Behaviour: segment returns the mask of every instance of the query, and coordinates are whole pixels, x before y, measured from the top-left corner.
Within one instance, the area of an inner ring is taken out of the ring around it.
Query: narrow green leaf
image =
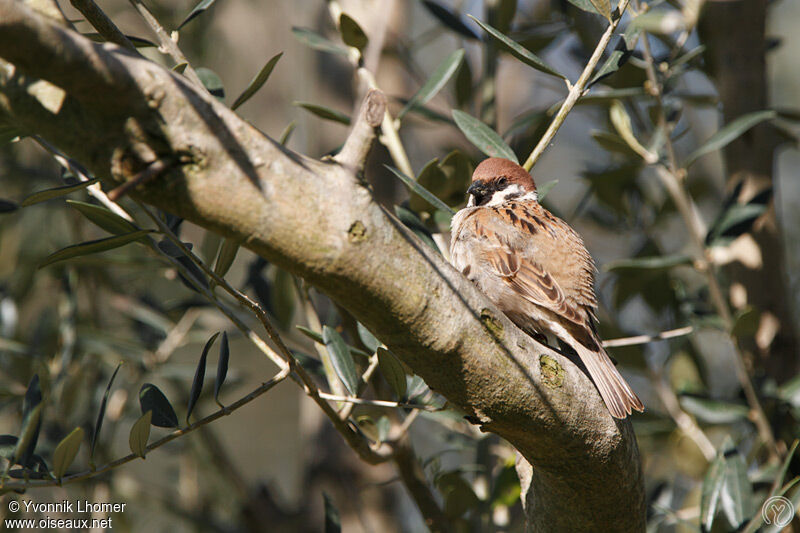
[[[630,118],[623,104],[616,99],[611,105],[609,111],[611,121],[617,131],[622,138],[631,148],[635,152],[641,156],[646,162],[651,163],[656,161],[658,157],[649,152],[636,138],[633,132]]]
[[[761,313],[755,308],[749,305],[737,311],[734,319],[734,323],[731,329],[731,334],[737,337],[747,337],[754,336],[758,330],[760,323]]]
[[[748,232],[752,228],[752,224],[766,211],[767,205],[763,203],[750,203],[746,204],[732,203],[713,224],[706,238],[706,245],[725,245],[740,235]]]
[[[271,296],[272,312],[279,326],[282,330],[286,330],[291,327],[295,309],[296,297],[296,289],[293,277],[288,271],[276,267],[273,270],[273,278]]]
[[[633,49],[628,46],[627,42],[634,42],[639,33],[638,29],[634,28],[628,30],[620,39],[615,48],[588,84],[587,87],[591,87],[600,81],[610,76],[621,68],[629,59],[633,53]]]
[[[668,256],[640,257],[615,261],[608,264],[603,268],[607,271],[633,270],[638,269],[656,270],[661,269],[668,269],[677,266],[692,264],[692,257],[684,255],[670,255]]]
[[[328,326],[323,326],[323,332],[322,336],[332,364],[337,375],[352,396],[356,396],[358,391],[359,377],[356,371],[355,364],[349,349],[339,333]]]
[[[312,30],[305,28],[297,27],[293,27],[291,31],[295,37],[301,42],[314,49],[324,52],[347,56],[349,51],[346,47],[336,44]]]
[[[472,143],[485,154],[491,157],[501,157],[519,163],[517,158],[513,151],[496,132],[477,119],[466,113],[458,110],[453,110],[452,115],[457,125],[468,139]]]
[[[18,440],[17,436],[9,435],[0,435],[0,457],[9,460],[13,460],[14,454]]]
[[[725,477],[725,458],[721,449],[717,456],[711,464],[704,478],[701,495],[700,514],[700,524],[704,527],[706,531],[710,531],[719,505],[721,492]]]
[[[209,339],[204,347],[196,368],[195,375],[193,380],[187,409],[186,421],[189,425],[189,420],[195,406],[201,394],[205,377],[206,363],[208,352],[219,334],[219,332],[217,332]]]
[[[300,325],[294,326],[302,333],[309,338],[315,342],[320,344],[325,345],[322,335],[310,329]],[[364,351],[352,346],[347,345],[351,354],[353,355],[365,357],[369,358],[372,354],[364,352]]]
[[[222,407],[222,405],[219,400],[219,395],[227,375],[229,361],[230,351],[227,333],[223,332],[220,346],[214,392],[214,398],[216,403]]]
[[[428,79],[397,115],[397,120],[400,120],[412,109],[419,106],[423,106],[438,94],[458,69],[464,58],[465,53],[463,49],[458,49],[452,53],[440,63]]]
[[[503,48],[516,58],[531,67],[544,73],[556,76],[563,79],[567,79],[565,75],[543,62],[540,58],[518,43],[505,35],[495,28],[470,15],[468,16],[473,20],[493,38],[499,42]]]
[[[379,367],[382,374],[399,399],[405,398],[407,390],[407,383],[405,369],[393,353],[381,347],[377,349]]]
[[[107,402],[112,385],[119,370],[123,363],[119,363],[115,369],[108,383],[101,401],[100,407],[96,421],[94,431],[92,436],[90,454],[90,464],[92,461],[98,437],[100,432],[104,418]]]
[[[339,512],[332,499],[327,493],[323,492],[325,513],[325,526],[324,533],[341,533],[341,522]]]
[[[285,146],[294,130],[296,126],[296,121],[291,121],[286,127],[281,134],[279,138],[279,144]]]
[[[379,443],[384,442],[387,438],[389,434],[391,427],[391,423],[389,419],[386,415],[381,415],[378,419],[376,423],[377,435],[377,442]]]
[[[57,479],[61,479],[64,475],[69,467],[73,462],[81,446],[84,436],[84,430],[78,426],[58,444],[53,455],[53,473]]]
[[[350,117],[343,113],[320,105],[303,102],[292,102],[294,106],[300,107],[323,119],[338,122],[346,125],[350,125]]]
[[[384,164],[384,167],[391,171],[394,174],[413,192],[423,198],[433,206],[451,215],[455,214],[455,211],[448,206],[442,201],[423,187],[415,180],[407,176],[399,170],[393,167]]]
[[[81,256],[98,253],[118,248],[134,241],[138,240],[145,235],[152,232],[152,230],[140,230],[129,233],[69,246],[53,253],[44,260],[38,267],[41,268],[57,262]]]
[[[357,324],[357,330],[360,338],[362,342],[370,351],[374,352],[380,347],[382,343],[362,324],[359,321]]]
[[[366,34],[357,22],[349,15],[342,13],[339,20],[340,31],[343,42],[347,45],[355,48],[362,52],[368,43],[368,38]]]
[[[112,234],[120,235],[129,233],[140,230],[137,226],[113,212],[105,207],[83,202],[72,200],[66,200],[67,204],[97,226]]]
[[[737,530],[753,513],[753,494],[752,487],[747,477],[746,466],[743,458],[735,449],[725,455],[725,476],[720,496],[720,505],[731,526]]]
[[[558,182],[560,180],[556,179],[545,183],[540,186],[537,186],[537,191],[538,201],[541,202]]]
[[[463,60],[461,63],[456,75],[455,86],[455,92],[457,105],[459,108],[463,108],[467,106],[472,98],[473,90],[473,84],[472,73],[469,61]]]
[[[188,62],[182,62],[173,66],[171,70],[179,74],[183,74],[188,65]]]
[[[603,3],[608,4],[608,0],[567,0],[572,4],[582,10],[603,16],[605,18],[610,20],[610,14],[611,10],[609,4],[608,10],[608,14],[606,14],[606,10]]]
[[[152,419],[152,411],[149,410],[142,415],[141,415],[133,425],[130,432],[129,439],[129,445],[132,453],[144,459],[146,454],[147,443],[149,439]]]
[[[410,210],[398,205],[394,206],[395,214],[399,220],[423,241],[428,246],[436,252],[442,254],[432,237],[432,234],[415,213]]]
[[[479,40],[478,34],[468,26],[467,26],[462,17],[441,4],[431,0],[422,0],[423,4],[433,16],[437,18],[443,25],[449,28],[463,37],[473,40]]]
[[[141,388],[139,394],[139,401],[142,414],[148,411],[153,411],[151,424],[158,427],[173,428],[177,427],[179,424],[177,416],[169,401],[159,388],[154,385],[146,382]]]
[[[233,264],[240,245],[238,241],[229,238],[225,238],[218,254],[214,268],[215,274],[220,277],[223,278]]]
[[[225,97],[224,87],[221,79],[215,72],[210,69],[204,67],[196,68],[196,73],[203,85],[211,95],[222,101]]]
[[[720,149],[724,147],[748,130],[762,122],[773,119],[777,117],[777,112],[773,110],[767,110],[746,114],[737,118],[726,125],[707,140],[698,148],[687,157],[683,164],[684,169],[690,167],[697,159],[706,154]]]
[[[33,193],[25,198],[20,204],[23,208],[32,205],[52,199],[61,197],[76,191],[84,189],[100,181],[97,179],[90,180],[71,185],[62,186],[44,190]]]
[[[231,107],[232,110],[236,110],[240,106],[252,97],[266,82],[270,76],[275,66],[282,56],[284,52],[280,52],[271,58],[251,81],[248,86],[236,99]]]
[[[710,424],[728,424],[747,419],[749,412],[749,408],[745,405],[706,398],[684,395],[680,397],[680,404],[683,409],[696,417],[703,422]]]
[[[28,465],[36,446],[41,425],[41,412],[44,404],[39,404],[32,409],[27,415],[23,417],[23,422],[19,438],[16,444],[12,463],[19,464],[26,466]]]
[[[180,24],[177,29],[179,30],[183,28],[187,23],[195,18],[212,6],[216,0],[201,0],[190,12]]]

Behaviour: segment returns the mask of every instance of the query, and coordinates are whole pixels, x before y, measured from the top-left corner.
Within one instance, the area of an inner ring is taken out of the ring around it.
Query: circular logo
[[[790,500],[782,496],[773,496],[766,500],[762,508],[761,512],[764,523],[768,525],[774,525],[779,527],[783,527],[789,524],[792,520],[795,514],[794,506]]]
[[[10,500],[8,504],[8,509],[12,512],[18,512],[20,509],[20,504],[15,500]]]

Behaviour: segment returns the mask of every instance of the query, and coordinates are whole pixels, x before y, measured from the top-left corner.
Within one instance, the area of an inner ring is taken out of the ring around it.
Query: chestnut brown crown
[[[526,191],[536,191],[536,185],[531,175],[520,165],[504,158],[491,157],[484,160],[477,166],[472,176],[472,182],[492,183],[504,178],[508,184],[516,184],[522,187]]]

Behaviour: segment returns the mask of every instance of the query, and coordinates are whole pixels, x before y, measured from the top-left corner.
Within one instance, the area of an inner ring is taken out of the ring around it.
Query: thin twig
[[[113,22],[100,8],[93,0],[70,0],[71,5],[82,13],[88,22],[98,31],[99,35],[108,41],[123,47],[137,54],[139,54],[135,47]]]
[[[145,5],[139,0],[130,0],[130,2],[136,9],[151,28],[157,37],[160,45],[163,50],[172,57],[177,64],[187,64],[184,72],[191,81],[204,90],[208,92],[194,69],[188,61],[185,56],[172,38]]]
[[[621,19],[629,3],[629,0],[621,0],[618,7],[618,16],[609,25],[600,40],[578,80],[570,89],[568,95],[548,128],[523,165],[526,170],[530,171],[553,139],[569,113],[583,94],[592,74]]]
[[[176,439],[231,413],[254,400],[271,389],[290,375],[290,371],[288,367],[282,370],[271,379],[257,388],[247,395],[227,406],[218,410],[183,429],[179,429],[145,447],[148,452],[156,449]],[[63,485],[94,477],[134,460],[140,457],[132,453],[126,456],[110,462],[95,469],[82,472],[63,477],[61,481],[53,479],[45,480],[28,480],[24,482],[13,482],[3,484],[0,488],[10,490],[21,490],[49,486]]]
[[[655,341],[668,339],[687,335],[691,334],[695,329],[691,326],[664,331],[652,336],[644,335],[613,339],[604,340],[602,344],[604,348],[627,346],[646,344]]]

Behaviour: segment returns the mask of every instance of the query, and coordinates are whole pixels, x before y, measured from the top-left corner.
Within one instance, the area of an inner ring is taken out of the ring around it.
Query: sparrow
[[[538,339],[549,334],[574,350],[587,370],[612,416],[625,419],[633,410],[644,411],[644,405],[623,378],[602,346],[595,327],[597,302],[594,290],[595,265],[580,236],[566,223],[539,205],[536,186],[532,176],[520,165],[503,158],[488,158],[480,163],[473,173],[467,206],[456,213],[452,220],[450,253],[451,263],[481,290],[513,322],[527,333]]]

